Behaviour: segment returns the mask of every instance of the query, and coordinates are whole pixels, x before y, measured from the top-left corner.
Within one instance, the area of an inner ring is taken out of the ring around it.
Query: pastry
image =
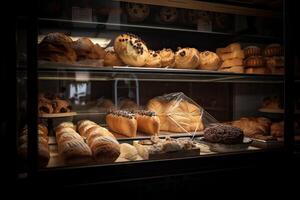
[[[104,58],[105,53],[104,49],[97,44],[96,45],[88,38],[84,37],[77,40],[73,43],[73,47],[76,52],[78,61],[79,60],[86,59],[100,59]]]
[[[86,134],[87,136],[87,140],[86,140],[88,145],[91,146],[92,141],[97,137],[103,136],[112,137],[110,138],[115,138],[115,136],[109,131],[105,128],[98,126],[94,126],[96,127],[91,127]]]
[[[283,104],[281,99],[279,97],[275,96],[273,97],[267,97],[263,99],[263,101],[262,108],[275,109],[281,109],[283,108]]]
[[[171,68],[175,66],[175,56],[174,52],[170,49],[165,49],[165,48],[161,50],[160,49],[159,54],[161,59],[161,63],[162,67],[169,67]]]
[[[244,51],[242,50],[234,50],[236,51],[225,53],[219,53],[218,55],[221,59],[222,60],[224,61],[230,59],[244,59],[245,55],[244,57]]]
[[[136,111],[135,114],[137,122],[137,130],[151,135],[159,134],[160,126],[160,121],[159,117],[155,114],[155,112],[140,110],[142,111]]]
[[[116,109],[115,108],[115,106],[113,102],[109,99],[103,98],[101,98],[97,100],[97,107],[102,108],[100,109],[104,109],[105,112],[112,110]]]
[[[265,63],[265,61],[263,57],[259,56],[251,56],[253,57],[248,57],[244,62],[245,66],[248,67],[264,67]]]
[[[149,15],[150,13],[150,9],[149,5],[143,4],[131,3],[127,3],[126,5],[126,9],[128,16],[129,21],[134,22],[141,22],[145,20]]]
[[[116,133],[117,133],[130,137],[136,137],[137,126],[137,122],[134,114],[130,112],[126,111],[118,110],[120,111],[112,111],[107,114],[106,118],[106,122],[110,130]]]
[[[77,129],[78,131],[84,126],[88,124],[96,124],[96,123],[90,120],[81,120],[77,122]]]
[[[38,126],[38,130],[42,131],[45,136],[48,136],[48,130],[47,126],[41,123],[39,123]]]
[[[243,60],[241,59],[235,58],[237,59],[231,59],[223,61],[223,63],[221,65],[219,69],[227,68],[235,66],[243,66]]]
[[[58,99],[54,100],[52,104],[53,106],[53,113],[63,113],[70,112],[72,108],[68,101],[64,100],[63,100]]]
[[[233,67],[221,68],[217,71],[229,72],[238,73],[244,73],[244,67],[242,66],[231,66]]]
[[[285,63],[284,62],[284,57],[282,56],[274,56],[272,57],[267,57],[265,58],[267,67],[284,67]]]
[[[252,68],[252,67],[250,68],[246,68],[245,71],[246,74],[269,74],[270,72],[270,70],[268,68],[264,67],[256,67]]]
[[[172,23],[173,23],[177,20],[178,16],[178,12],[176,8],[172,7],[161,7],[159,13],[159,18],[160,22],[169,24]]]
[[[161,62],[161,58],[159,52],[154,51],[150,50],[149,51],[149,56],[146,62],[145,67],[149,67],[160,68],[162,66]]]
[[[147,105],[147,109],[156,113],[160,120],[160,131],[179,132],[193,132],[199,130],[199,131],[204,129],[204,125],[203,125],[201,117],[200,110],[197,106],[185,100],[177,101],[171,100],[171,101],[155,98],[149,101]]]
[[[175,55],[175,68],[188,69],[196,69],[199,65],[200,61],[199,57],[199,53],[197,49],[193,48],[182,48],[177,51]]]
[[[262,52],[261,54],[261,48],[260,48],[256,46],[248,46],[244,48],[244,54],[246,58],[253,56],[261,56]]]
[[[62,33],[54,32],[56,33],[50,33],[45,36],[41,42],[42,44],[42,42],[54,44],[60,45],[63,44],[69,44],[67,43],[71,44],[73,41],[70,37]]]
[[[271,44],[267,46],[266,47],[264,50],[264,56],[270,57],[275,56],[282,56],[283,54],[283,50],[280,44]]]
[[[130,111],[134,110],[139,109],[139,107],[135,102],[130,99],[123,99],[120,103],[119,108],[122,110],[130,110]]]
[[[204,140],[212,143],[233,144],[241,144],[243,141],[244,135],[242,130],[238,128],[228,125],[219,124],[212,127],[210,127],[204,130]]]
[[[39,101],[38,104],[38,113],[41,114],[49,114],[53,113],[53,108],[51,103],[48,103]]]
[[[87,123],[89,124],[82,125],[78,130],[78,131],[82,137],[86,138],[88,136],[87,133],[89,132],[87,132],[90,128],[94,127],[96,127],[100,126],[95,123]]]
[[[216,52],[219,56],[219,54],[230,53],[232,52],[241,50],[241,45],[238,43],[234,43],[230,44],[227,46],[223,48],[218,48],[217,47]]]
[[[117,37],[114,42],[114,50],[125,64],[132,66],[140,67],[145,65],[149,55],[148,49],[146,45],[141,39],[136,36],[132,34],[122,34]]]
[[[245,136],[249,137],[253,137],[256,135],[268,135],[269,133],[271,122],[269,119],[262,117],[254,118],[256,117],[244,117],[240,119],[232,122],[232,125],[243,130]]]
[[[119,57],[114,51],[107,51],[104,57],[104,66],[123,66],[125,65]]]
[[[76,132],[62,132],[59,137],[56,138],[57,143],[60,144],[61,144],[68,141],[73,140],[82,140],[83,142],[83,138]]]
[[[77,133],[73,128],[67,127],[65,128],[57,129],[55,133],[56,135],[56,140],[60,140],[58,139],[60,138],[62,134],[67,133],[76,133],[77,135]]]
[[[221,62],[220,59],[217,54],[214,53],[209,51],[199,52],[199,62],[200,60],[199,68],[203,70],[217,70],[219,67]]]
[[[60,132],[62,130],[60,129],[68,128],[72,128],[75,132],[76,130],[76,126],[71,122],[62,122],[64,123],[60,123],[55,129],[56,132]]]
[[[271,135],[274,137],[283,137],[284,135],[284,122],[282,121],[283,122],[272,123],[271,128]]]
[[[99,136],[101,137],[96,137],[92,142],[90,147],[92,151],[93,156],[96,161],[100,163],[111,163],[113,162],[119,157],[120,153],[120,146],[118,142],[113,138],[105,136]]]
[[[137,159],[138,155],[137,149],[133,146],[129,144],[125,143],[124,143],[120,145],[120,157],[124,158],[128,160],[132,161]]]

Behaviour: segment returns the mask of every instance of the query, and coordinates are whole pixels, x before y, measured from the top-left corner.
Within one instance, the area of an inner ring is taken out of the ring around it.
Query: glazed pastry
[[[270,70],[268,68],[264,67],[256,67],[252,68],[246,68],[245,71],[246,74],[270,74]]]
[[[219,124],[212,127],[210,127],[204,130],[204,140],[212,143],[233,144],[241,144],[243,141],[244,135],[242,130],[238,128],[228,125]]]
[[[54,100],[52,104],[53,106],[53,113],[62,113],[71,112],[72,107],[71,106],[66,100],[63,100],[57,99],[55,100]]]
[[[175,56],[174,52],[170,49],[165,49],[165,48],[161,50],[160,49],[159,54],[161,58],[161,63],[162,67],[171,67],[171,68],[175,66]]]
[[[188,69],[196,69],[199,65],[200,61],[199,54],[198,50],[194,48],[182,48],[177,51],[175,55],[175,68]]]
[[[149,15],[150,13],[150,9],[149,5],[143,4],[131,3],[127,3],[126,5],[126,9],[128,16],[129,21],[134,22],[141,22],[145,20]]]
[[[145,65],[149,55],[148,49],[146,45],[141,39],[136,36],[132,34],[123,34],[118,36],[115,40],[114,45],[114,50],[125,64],[132,66],[140,67]]]
[[[119,57],[114,51],[107,51],[104,57],[104,66],[123,66],[125,65]]]
[[[235,66],[231,67],[221,68],[217,71],[229,72],[238,73],[244,73],[244,67],[242,66]]]
[[[221,62],[220,59],[217,54],[214,53],[209,51],[199,52],[199,57],[200,61],[199,68],[203,70],[213,70],[213,71],[218,69],[220,65]]]
[[[227,60],[223,61],[223,62],[220,67],[219,69],[227,68],[235,66],[243,66],[243,60],[241,59],[231,59]]]
[[[244,48],[244,53],[246,58],[253,56],[261,56],[261,49],[259,47],[255,46],[248,46]]]
[[[106,117],[106,122],[110,130],[116,133],[117,133],[130,137],[136,137],[137,127],[137,122],[134,114],[130,112],[126,111],[118,110],[120,111],[115,111],[109,112]]]
[[[179,102],[173,101],[175,100],[170,101],[158,99],[154,98],[149,101],[147,105],[147,109],[156,113],[160,120],[160,131],[179,132],[193,132],[198,130],[200,131],[204,129],[204,126],[201,119],[200,110],[197,106],[193,104],[183,100]]]
[[[264,50],[264,56],[270,57],[275,56],[282,56],[283,54],[283,50],[280,44],[271,44],[267,46],[266,47]]]
[[[238,43],[234,43],[230,44],[227,46],[223,48],[218,48],[217,47],[216,52],[219,56],[219,54],[230,53],[232,52],[241,50],[241,45]]]
[[[145,67],[149,67],[160,68],[162,66],[161,62],[161,58],[159,52],[154,51],[150,50],[149,51],[149,56],[146,62]]]
[[[245,55],[244,57],[244,51],[242,50],[237,50],[232,52],[226,53],[222,53],[218,54],[218,55],[223,61],[231,59],[244,59]]]
[[[160,121],[159,117],[155,114],[155,112],[140,110],[142,111],[136,111],[135,114],[137,122],[137,130],[151,135],[159,134],[160,126]]]
[[[251,56],[253,57],[248,57],[244,62],[246,67],[263,67],[265,64],[265,59],[264,61],[263,57],[259,56]]]

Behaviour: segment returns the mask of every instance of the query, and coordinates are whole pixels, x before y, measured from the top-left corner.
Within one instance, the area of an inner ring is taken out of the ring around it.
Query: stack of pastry
[[[269,44],[264,50],[264,55],[266,60],[266,64],[269,69],[272,73],[273,74],[284,74],[284,59],[283,52],[282,48],[280,44]]]
[[[243,60],[245,56],[244,57],[244,52],[241,48],[241,45],[238,43],[233,43],[223,48],[218,48],[216,51],[217,55],[219,56],[222,61],[222,63],[218,70],[219,71],[231,72],[238,73],[243,73],[244,71]]]
[[[47,166],[48,163],[50,158],[50,155],[48,143],[48,130],[46,126],[42,124],[39,124],[37,130],[38,128],[38,161],[39,167],[43,167]],[[27,156],[28,156],[27,152],[28,148],[28,129],[26,128],[24,128],[21,132],[19,136],[18,151],[19,156],[24,160],[27,160]]]
[[[61,113],[71,112],[72,107],[68,101],[60,99],[60,98],[52,96],[52,95],[39,94],[38,99],[38,113],[41,114]]]
[[[91,148],[94,159],[99,163],[109,163],[113,162],[119,157],[120,153],[120,148],[119,144],[114,135],[105,128],[104,128],[89,120],[82,120],[77,123],[77,126],[81,136],[85,138],[89,147]]]
[[[57,126],[55,130],[56,132],[56,139],[58,146],[58,151],[63,160],[65,164],[83,164],[90,163],[92,160],[92,154],[91,150],[88,145],[84,142],[84,140],[76,131],[74,124],[71,122],[64,122]]]
[[[244,50],[246,58],[244,62],[246,67],[245,72],[245,73],[252,74],[265,74],[269,73],[268,67],[267,69],[265,65],[265,60],[261,53],[261,49],[259,47],[255,46],[249,46],[245,48],[244,49]]]

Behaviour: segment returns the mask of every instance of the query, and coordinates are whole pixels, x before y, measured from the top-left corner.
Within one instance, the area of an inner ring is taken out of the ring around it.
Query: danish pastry
[[[177,51],[175,55],[175,68],[188,69],[196,69],[199,65],[200,61],[199,54],[198,50],[194,48],[182,48]]]

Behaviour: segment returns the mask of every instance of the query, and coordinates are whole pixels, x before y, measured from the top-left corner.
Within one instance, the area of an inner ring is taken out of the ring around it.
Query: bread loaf
[[[154,113],[156,112],[146,111],[137,111],[135,114],[137,122],[137,130],[151,135],[159,134],[160,126],[160,121],[159,117]]]

